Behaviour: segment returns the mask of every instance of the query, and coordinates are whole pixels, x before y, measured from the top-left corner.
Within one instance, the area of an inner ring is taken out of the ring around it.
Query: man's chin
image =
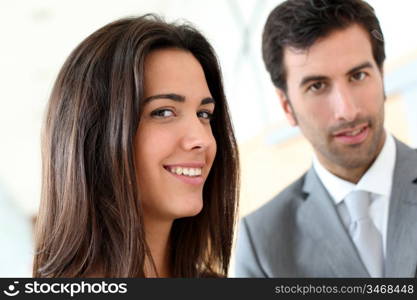
[[[370,166],[375,159],[376,156],[375,153],[370,152],[369,149],[360,149],[360,147],[355,145],[348,151],[344,151],[343,153],[339,153],[333,156],[333,162],[341,167],[348,169],[352,169],[363,168]]]

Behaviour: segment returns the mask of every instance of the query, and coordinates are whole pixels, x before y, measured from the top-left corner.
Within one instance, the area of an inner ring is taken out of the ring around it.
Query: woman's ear
[[[281,106],[285,114],[287,119],[289,122],[291,126],[297,126],[297,120],[291,104],[286,92],[279,88],[276,88],[276,93],[280,101]]]

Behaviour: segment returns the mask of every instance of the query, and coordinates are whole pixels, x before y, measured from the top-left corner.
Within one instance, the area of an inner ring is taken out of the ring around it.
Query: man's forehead
[[[286,70],[287,76],[304,76],[305,73],[326,73],[320,75],[329,75],[333,74],[344,73],[356,66],[366,61],[374,62],[371,43],[368,33],[359,25],[351,25],[348,28],[334,31],[327,36],[316,41],[312,46],[307,49],[297,49],[289,47],[285,47],[284,52],[284,63]]]

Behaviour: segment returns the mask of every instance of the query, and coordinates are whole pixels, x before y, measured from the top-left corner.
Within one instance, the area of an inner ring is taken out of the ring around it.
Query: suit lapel
[[[385,271],[385,277],[414,277],[416,272],[417,264],[417,153],[402,143],[396,140],[396,165],[394,171],[393,182],[390,202],[387,237],[387,249]]]
[[[308,269],[309,265],[314,266],[312,269],[320,268],[325,274],[325,266],[332,271],[334,277],[370,277],[359,256],[356,249],[340,219],[335,206],[326,190],[312,167],[307,173],[303,189],[307,196],[300,206],[297,217],[297,221],[299,225],[303,238],[303,244],[310,253],[310,257],[320,261],[308,262],[305,267]],[[324,274],[316,274],[319,276],[327,276]]]

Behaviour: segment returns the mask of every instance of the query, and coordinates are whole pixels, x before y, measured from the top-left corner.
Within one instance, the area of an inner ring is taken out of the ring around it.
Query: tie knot
[[[352,222],[355,222],[365,218],[369,217],[370,194],[368,192],[360,190],[355,190],[348,194],[348,195],[345,199],[345,203],[349,212],[351,219]]]

